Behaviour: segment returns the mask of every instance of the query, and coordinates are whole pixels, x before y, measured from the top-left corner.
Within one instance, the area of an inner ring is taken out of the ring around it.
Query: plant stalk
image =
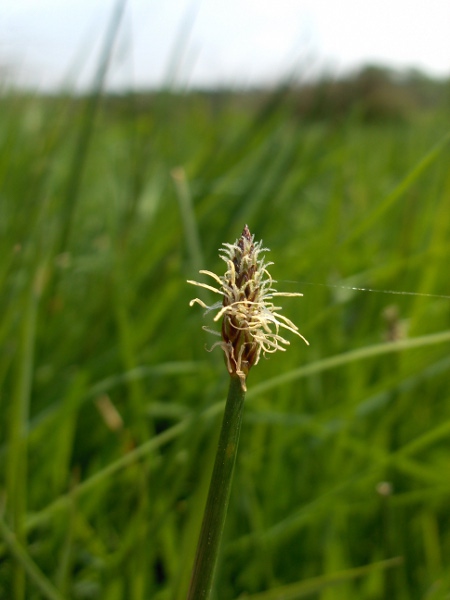
[[[227,511],[242,419],[245,396],[239,377],[235,375],[231,378],[213,471],[195,558],[187,600],[207,600],[210,596],[217,559]]]

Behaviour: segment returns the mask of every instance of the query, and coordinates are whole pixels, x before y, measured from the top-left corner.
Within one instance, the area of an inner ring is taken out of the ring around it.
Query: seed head
[[[205,269],[199,272],[214,279],[218,287],[194,281],[187,282],[217,293],[222,296],[222,301],[207,306],[199,297],[192,300],[190,306],[198,302],[207,312],[218,310],[213,321],[223,320],[221,333],[206,327],[204,329],[215,335],[221,336],[222,340],[214,344],[211,349],[220,346],[224,352],[228,370],[231,375],[237,375],[241,381],[242,388],[246,390],[246,378],[251,367],[257,364],[261,354],[273,353],[278,350],[285,351],[290,342],[280,335],[280,329],[288,330],[299,336],[308,344],[307,340],[299,333],[297,326],[287,318],[279,314],[281,307],[275,306],[272,300],[275,296],[300,296],[304,294],[277,292],[273,287],[274,281],[267,269],[272,263],[259,256],[261,252],[267,252],[268,248],[262,248],[262,242],[255,242],[246,224],[240,238],[233,244],[224,243],[218,254],[228,266],[224,276],[219,276]]]

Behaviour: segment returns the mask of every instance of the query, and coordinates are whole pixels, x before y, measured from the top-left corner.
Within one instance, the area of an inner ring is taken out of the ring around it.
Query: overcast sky
[[[342,72],[368,62],[382,63],[398,68],[417,68],[438,76],[450,76],[450,0],[129,0],[123,18],[109,78],[111,87],[150,87],[166,82],[173,72],[178,83],[194,85],[236,84],[247,85],[277,81],[295,69],[304,77],[322,71]],[[57,88],[70,76],[79,87],[85,87],[92,78],[99,52],[115,2],[111,0],[0,0],[0,69],[7,70],[17,79],[39,89]]]

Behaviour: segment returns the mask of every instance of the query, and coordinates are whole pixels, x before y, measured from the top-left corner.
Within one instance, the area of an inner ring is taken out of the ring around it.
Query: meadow
[[[448,271],[450,244],[450,191],[448,111],[424,110],[405,119],[365,120],[357,111],[338,117],[307,119],[299,113],[292,91],[281,87],[249,101],[227,92],[207,95],[162,91],[146,96],[41,96],[3,92],[0,99],[0,349],[0,599],[5,600],[74,599],[181,600],[185,598],[229,379],[220,350],[204,352],[216,340],[200,328],[212,322],[188,302],[199,293],[185,280],[202,278],[198,269],[224,272],[217,249],[239,236],[245,223],[270,250],[271,270],[279,290],[303,293],[303,298],[283,298],[283,313],[296,323],[311,346],[292,336],[287,351],[262,360],[250,373],[241,439],[214,596],[215,600],[287,600],[307,597],[323,600],[442,600],[450,597],[450,289]]]

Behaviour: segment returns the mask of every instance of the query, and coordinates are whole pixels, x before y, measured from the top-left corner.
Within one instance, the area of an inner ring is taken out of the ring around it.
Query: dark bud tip
[[[252,236],[248,227],[246,224],[242,232],[242,237],[245,237],[248,241],[252,241]]]

